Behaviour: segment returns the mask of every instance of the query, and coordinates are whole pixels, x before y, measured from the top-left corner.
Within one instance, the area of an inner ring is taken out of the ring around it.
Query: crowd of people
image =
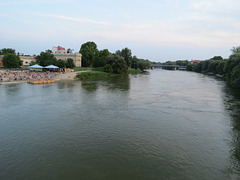
[[[6,82],[23,81],[27,81],[37,79],[35,80],[46,79],[53,79],[60,74],[62,73],[60,72],[48,72],[50,71],[45,72],[41,72],[28,70],[20,71],[2,70],[0,70],[0,82]]]

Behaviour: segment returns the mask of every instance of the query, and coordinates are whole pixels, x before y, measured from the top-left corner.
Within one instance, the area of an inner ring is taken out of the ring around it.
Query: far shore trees
[[[19,56],[18,56],[13,53],[11,53],[4,55],[4,56],[2,60],[3,64],[5,68],[18,68],[22,65],[22,61],[20,60]]]
[[[106,64],[105,69],[111,69],[109,65],[111,65],[113,73],[120,74],[126,73],[128,69],[127,65],[123,57],[120,56],[116,54],[110,54],[112,55],[108,55],[107,58],[107,66]]]
[[[82,43],[79,53],[83,54],[82,55],[82,66],[85,67],[93,66],[94,67],[99,67],[103,68],[104,66],[104,71],[109,72],[118,73],[126,73],[128,68],[131,68],[145,70],[150,68],[151,64],[149,60],[139,59],[135,56],[132,57],[132,53],[130,49],[126,47],[121,50],[117,50],[115,54],[114,53],[110,53],[108,49],[98,50],[97,47],[96,43],[92,42],[87,42],[83,44]]]
[[[83,54],[82,55],[82,65],[83,67],[87,67],[92,66],[92,64],[96,54],[97,54],[98,51],[96,43],[92,42],[87,42],[83,44],[82,43],[79,53]]]
[[[122,49],[121,51],[119,50],[116,51],[116,54],[122,56],[124,59],[128,67],[131,67],[132,59],[132,54],[130,49],[126,47],[127,48]]]
[[[0,50],[0,55],[5,55],[10,53],[15,54],[15,49],[9,48],[4,48]]]
[[[66,67],[66,62],[64,60],[60,59],[57,61],[57,66],[60,68],[62,68]]]
[[[68,58],[66,61],[66,68],[74,68],[75,66],[74,62],[72,58]]]
[[[57,66],[58,64],[57,65],[57,60],[54,56],[54,55],[49,52],[41,52],[40,55],[39,54],[36,58],[37,65],[38,64],[42,66],[54,65]]]

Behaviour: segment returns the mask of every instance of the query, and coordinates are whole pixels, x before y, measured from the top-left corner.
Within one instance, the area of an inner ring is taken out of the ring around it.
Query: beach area
[[[74,80],[77,74],[81,73],[79,72],[52,72],[46,71],[48,72],[43,72],[28,70],[0,70],[0,84],[5,84],[24,83],[33,80],[49,79],[58,81],[61,80]]]

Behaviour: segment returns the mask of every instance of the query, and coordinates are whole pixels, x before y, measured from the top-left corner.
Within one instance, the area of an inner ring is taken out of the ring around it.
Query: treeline
[[[74,68],[75,66],[75,64],[72,58],[68,58],[66,61],[59,59],[58,61],[53,55],[51,50],[46,50],[45,52],[41,52],[40,55],[36,56],[36,61],[33,61],[29,64],[31,65],[38,64],[42,66],[54,65],[59,67],[62,68]],[[20,68],[23,64],[18,55],[16,55],[15,50],[15,49],[8,48],[4,48],[0,50],[0,55],[4,55],[2,59],[3,64],[5,68]]]
[[[66,61],[61,59],[57,60],[52,53],[52,51],[50,50],[46,50],[45,52],[41,52],[40,55],[36,56],[36,62],[32,61],[30,65],[36,64],[36,63],[42,66],[54,65],[59,67],[60,68],[74,68],[75,66],[75,64],[72,58],[67,58],[67,60]]]
[[[129,67],[130,68],[139,69],[143,70],[148,69],[151,67],[151,62],[148,60],[140,59],[135,56],[132,56],[132,53],[130,49],[126,48],[122,49],[123,50],[118,50],[114,53],[110,53],[108,49],[98,50],[97,47],[96,43],[92,42],[87,42],[83,44],[82,45],[79,52],[80,53],[82,54],[82,66],[85,67],[101,67],[103,68],[105,72],[116,73],[120,74],[122,73],[126,73]]]
[[[199,63],[195,63],[187,66],[187,70],[197,72],[203,72],[222,75],[230,84],[232,87],[236,88],[240,88],[240,46],[238,47],[233,47],[233,49],[231,49],[232,53],[229,57],[228,59],[224,59],[219,56],[215,56],[215,57],[208,60],[202,61]]]

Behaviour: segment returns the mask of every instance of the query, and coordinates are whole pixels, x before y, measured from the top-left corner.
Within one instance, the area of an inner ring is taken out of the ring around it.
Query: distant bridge
[[[160,68],[170,70],[186,70],[187,66],[172,65],[168,65],[156,64],[152,64],[152,67],[155,68]]]

